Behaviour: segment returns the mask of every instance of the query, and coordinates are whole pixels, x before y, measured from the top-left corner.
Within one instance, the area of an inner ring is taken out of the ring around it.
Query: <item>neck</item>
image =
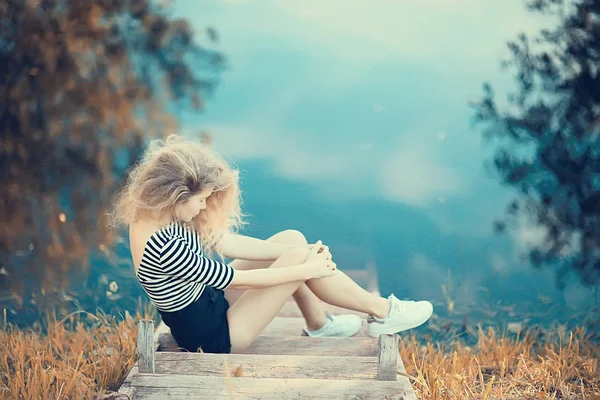
[[[170,215],[160,215],[156,212],[152,217],[156,222],[158,225],[162,226],[166,226],[173,222],[178,220],[176,218]]]

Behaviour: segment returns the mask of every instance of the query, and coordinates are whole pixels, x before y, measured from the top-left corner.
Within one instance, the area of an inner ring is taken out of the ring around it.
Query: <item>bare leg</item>
[[[275,317],[285,302],[303,283],[301,280],[271,287],[247,290],[228,310],[228,319],[233,353],[243,351]],[[310,289],[322,300],[334,305],[357,311],[364,312],[382,318],[386,316],[390,306],[388,300],[372,294],[363,289],[342,272],[338,270],[334,275],[324,278],[310,280],[306,282]],[[274,268],[293,265],[303,262],[306,256],[305,250],[290,250],[271,265],[270,268]]]
[[[294,292],[293,296],[306,322],[308,330],[317,330],[324,326],[327,320],[322,301],[308,288],[306,284],[302,283],[298,289]],[[305,246],[308,244],[306,239],[302,233],[296,230],[285,230],[274,235],[266,240],[279,243]],[[274,262],[258,261],[234,260],[229,264],[236,269],[243,270],[263,268],[267,268]],[[246,290],[226,289],[225,295],[230,305],[233,305]]]
[[[362,312],[381,318],[385,317],[388,313],[389,309],[389,301],[386,299],[368,292],[357,284],[342,271],[336,270],[335,274],[324,278],[307,280],[306,284],[316,296],[325,302],[339,307]]]
[[[234,304],[230,306],[227,315],[229,326],[232,347],[231,352],[235,353],[243,351],[275,317],[289,297],[305,282],[301,281],[294,281],[275,286],[257,289],[246,290]],[[289,250],[272,264],[269,268],[276,268],[300,264],[306,259],[306,252],[301,250]]]

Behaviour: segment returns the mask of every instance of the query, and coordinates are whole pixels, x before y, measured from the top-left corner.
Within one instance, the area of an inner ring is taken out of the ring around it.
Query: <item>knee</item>
[[[270,240],[281,243],[297,245],[307,245],[308,243],[306,238],[303,233],[297,230],[292,229],[288,229],[278,233],[269,239]]]

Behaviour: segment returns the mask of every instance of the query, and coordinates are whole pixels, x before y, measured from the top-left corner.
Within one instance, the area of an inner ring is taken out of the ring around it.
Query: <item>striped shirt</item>
[[[151,235],[145,246],[141,262],[137,272],[137,277],[146,293],[157,308],[162,311],[173,312],[184,308],[199,298],[207,285],[217,289],[225,289],[231,284],[235,273],[234,269],[227,264],[205,257],[199,234],[192,229],[178,222],[174,222],[164,228],[159,230]]]

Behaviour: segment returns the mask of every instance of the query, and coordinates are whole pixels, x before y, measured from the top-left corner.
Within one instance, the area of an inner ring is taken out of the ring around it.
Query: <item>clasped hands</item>
[[[305,248],[307,251],[307,255],[306,262],[311,271],[311,278],[319,278],[329,276],[334,274],[337,268],[336,263],[332,261],[332,256],[328,246],[324,245],[320,240],[313,244],[308,244]]]

